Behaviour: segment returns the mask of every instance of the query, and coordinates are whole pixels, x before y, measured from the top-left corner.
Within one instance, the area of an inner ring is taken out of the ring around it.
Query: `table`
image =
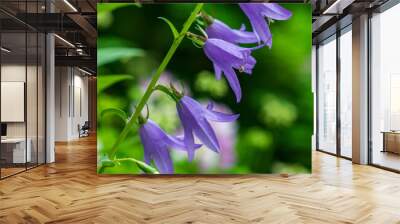
[[[400,131],[385,131],[387,132],[382,132],[383,134],[383,151],[381,152],[389,152],[393,153],[400,154]]]
[[[31,149],[32,142],[30,138],[24,139],[26,138],[4,138],[6,139],[1,139],[1,147],[2,152],[1,153],[2,159],[6,159],[6,163],[11,163],[18,164],[22,163],[31,162],[31,156],[32,158]],[[25,142],[27,142],[28,143],[25,152]],[[9,147],[11,146],[12,148]]]

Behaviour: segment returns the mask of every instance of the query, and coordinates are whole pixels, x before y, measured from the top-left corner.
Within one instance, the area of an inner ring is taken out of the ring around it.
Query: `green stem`
[[[115,156],[117,149],[118,145],[124,140],[129,132],[135,124],[135,122],[151,95],[153,91],[153,89],[156,85],[162,73],[165,69],[174,54],[184,38],[189,29],[195,20],[198,14],[201,10],[204,4],[205,3],[198,3],[185,23],[178,37],[174,39],[174,41],[162,62],[158,68],[155,74],[152,78],[143,96],[137,106],[136,109],[114,144],[112,148],[109,156],[111,159]]]
[[[160,173],[154,168],[139,160],[133,159],[135,158],[121,158],[113,160],[115,162],[120,162],[127,161],[135,163],[139,168],[147,173],[158,174]]]
[[[154,87],[153,90],[154,91],[156,91],[157,90],[162,92],[166,94],[170,97],[176,102],[180,101],[179,100],[168,88],[162,85],[158,85]]]

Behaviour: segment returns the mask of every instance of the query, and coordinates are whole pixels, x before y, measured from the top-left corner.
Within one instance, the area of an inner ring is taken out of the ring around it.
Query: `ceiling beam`
[[[70,66],[83,67],[87,67],[96,72],[97,62],[96,58],[89,56],[55,56],[55,65],[58,66]]]

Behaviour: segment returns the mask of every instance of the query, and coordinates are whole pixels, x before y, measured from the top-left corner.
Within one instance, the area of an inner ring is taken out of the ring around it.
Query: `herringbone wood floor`
[[[160,177],[102,176],[96,175],[96,140],[92,137],[81,141],[57,145],[57,163],[40,167],[10,178],[0,181],[0,223],[153,223],[330,223],[400,223],[400,175],[375,168],[366,166],[353,165],[348,161],[317,152],[313,152],[313,175],[290,175],[288,176],[271,175],[215,177]]]

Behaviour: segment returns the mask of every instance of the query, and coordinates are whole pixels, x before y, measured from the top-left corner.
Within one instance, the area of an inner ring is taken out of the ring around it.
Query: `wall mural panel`
[[[311,90],[311,9],[309,4],[244,3],[238,4],[126,4],[104,3],[98,5],[98,107],[98,174],[236,174],[259,173],[311,173],[311,138],[313,130],[313,96]]]

